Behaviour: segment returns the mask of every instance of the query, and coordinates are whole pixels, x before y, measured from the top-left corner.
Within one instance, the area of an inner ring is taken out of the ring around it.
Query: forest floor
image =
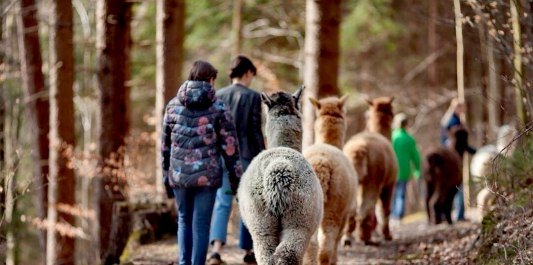
[[[418,212],[405,218],[400,226],[391,228],[395,240],[388,242],[384,241],[378,246],[366,246],[358,242],[353,246],[340,248],[338,254],[338,264],[354,265],[359,264],[472,264],[477,252],[475,245],[476,240],[480,232],[480,223],[470,221],[455,223],[451,226],[444,224],[435,226],[427,224],[425,212]],[[176,264],[177,246],[175,237],[171,237],[165,240],[138,247],[131,256],[131,264],[156,265]],[[221,254],[223,259],[228,265],[235,264],[242,264],[243,251],[237,247],[236,233],[230,228],[228,239],[228,244]],[[473,211],[467,211],[467,219],[472,220],[478,220]],[[379,235],[375,235],[375,239],[379,241]]]

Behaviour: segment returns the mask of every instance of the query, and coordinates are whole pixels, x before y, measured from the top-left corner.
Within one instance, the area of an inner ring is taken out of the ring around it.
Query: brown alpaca
[[[344,104],[346,98],[329,97],[319,101],[313,98],[309,98],[316,110],[317,118],[315,122],[315,129],[316,139],[315,144],[305,149],[303,153],[305,157],[310,164],[320,182],[324,197],[324,215],[317,232],[318,242],[314,239],[311,243],[306,254],[305,264],[314,264],[318,258],[319,264],[336,264],[338,243],[341,239],[343,228],[349,215],[356,210],[356,194],[357,176],[355,170],[341,150],[345,135],[346,126]]]
[[[366,128],[367,131],[380,133],[390,141],[391,137],[392,130],[391,126],[394,114],[393,113],[392,103],[395,97],[379,97],[372,100],[367,100],[369,107],[367,123]]]
[[[424,180],[426,184],[426,208],[429,221],[434,224],[438,224],[442,222],[444,217],[449,224],[452,224],[451,213],[454,196],[462,182],[462,156],[464,152],[468,147],[468,132],[463,127],[453,128],[450,134],[449,146],[445,147],[441,146],[430,150],[425,156],[426,160],[424,174]]]
[[[461,158],[456,151],[445,147],[438,147],[428,152],[425,157],[426,158],[424,180],[426,184],[427,191],[426,200],[426,207],[429,223],[438,224],[442,222],[444,217],[449,224],[452,224],[451,213],[454,197],[458,189],[462,182]]]
[[[393,114],[392,103],[395,97],[380,97],[373,100],[366,100],[369,105],[366,132],[360,133],[356,135],[349,140],[344,147],[344,153],[350,160],[354,166],[359,177],[359,189],[358,200],[359,206],[357,218],[354,216],[349,219],[347,227],[345,229],[345,244],[351,244],[351,235],[356,226],[361,240],[366,244],[375,244],[371,240],[371,234],[376,226],[375,206],[378,198],[381,202],[380,206],[381,210],[381,228],[383,236],[387,241],[392,239],[388,224],[389,217],[391,210],[391,200],[396,180],[398,168],[396,158],[391,143],[391,137]]]
[[[359,178],[359,181],[357,218],[351,217],[345,231],[345,244],[351,244],[351,235],[356,225],[358,230],[359,238],[366,244],[377,244],[371,241],[371,235],[376,226],[375,213],[376,203],[379,199],[383,217],[382,219],[381,230],[385,240],[392,240],[388,224],[389,217],[391,210],[391,200],[392,194],[396,180],[398,168],[396,158],[389,139],[387,139],[379,133],[369,132],[362,132],[352,137],[345,145],[343,151],[354,167]]]

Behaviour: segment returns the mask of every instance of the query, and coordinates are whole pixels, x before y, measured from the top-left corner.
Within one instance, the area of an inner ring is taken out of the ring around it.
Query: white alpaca
[[[237,195],[242,218],[249,230],[254,242],[254,250],[259,265],[288,264],[301,264],[311,237],[317,229],[323,215],[323,196],[321,187],[311,167],[300,152],[301,146],[301,119],[298,103],[303,87],[293,95],[281,92],[269,96],[262,94],[263,103],[268,107],[267,121],[265,129],[269,148],[255,157],[242,177]]]
[[[509,125],[502,125],[498,131],[496,145],[486,145],[479,148],[472,158],[470,165],[471,173],[475,181],[481,184],[483,187],[477,195],[476,200],[480,220],[489,212],[494,196],[493,192],[487,187],[487,183],[485,183],[486,177],[495,173],[493,164],[499,155],[510,156],[516,147],[516,141],[512,141],[517,133],[516,129]]]
[[[336,264],[338,244],[341,238],[343,229],[347,219],[350,214],[354,215],[356,211],[357,177],[355,170],[341,149],[344,143],[346,127],[344,104],[346,98],[329,97],[318,101],[312,97],[310,100],[316,110],[317,118],[315,122],[315,131],[316,143],[303,151],[304,156],[309,162],[321,184],[324,196],[324,215],[318,231],[318,247],[313,239],[305,257],[313,264],[316,258],[320,264]]]

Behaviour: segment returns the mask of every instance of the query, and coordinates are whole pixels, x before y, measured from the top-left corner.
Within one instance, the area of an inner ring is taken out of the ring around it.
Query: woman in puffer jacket
[[[217,190],[222,184],[222,160],[228,170],[232,192],[236,193],[242,171],[239,155],[239,148],[232,116],[226,105],[215,97],[214,82],[218,72],[210,63],[200,60],[193,63],[188,79],[180,87],[177,95],[167,105],[163,122],[162,143],[163,177],[166,184],[171,187],[177,202],[178,212],[178,226],[177,239],[179,248],[178,263],[182,265],[190,265],[205,264],[209,238],[210,223]]]

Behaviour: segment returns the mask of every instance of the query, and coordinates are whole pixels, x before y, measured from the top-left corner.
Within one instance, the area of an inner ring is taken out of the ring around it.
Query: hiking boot
[[[219,265],[223,264],[221,257],[218,253],[214,252],[216,253],[212,253],[207,262],[208,265]]]
[[[246,264],[257,264],[256,261],[255,255],[252,251],[251,253],[245,254],[245,256],[243,258],[243,262]]]

